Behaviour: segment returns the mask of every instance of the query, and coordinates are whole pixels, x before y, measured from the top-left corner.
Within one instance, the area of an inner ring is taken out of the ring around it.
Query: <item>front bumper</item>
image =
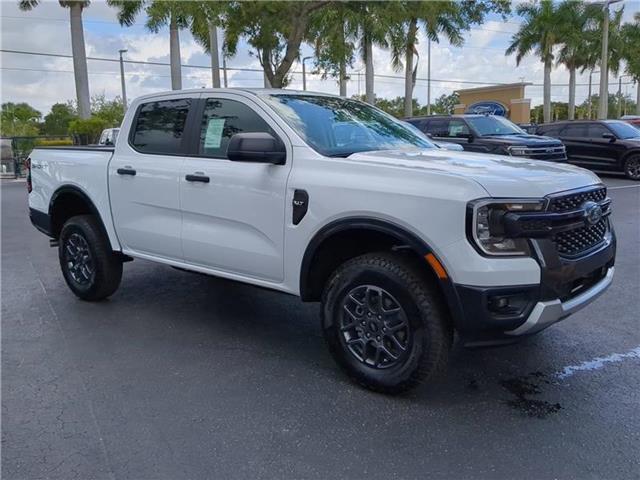
[[[578,311],[599,297],[611,285],[614,272],[616,240],[614,231],[611,227],[603,245],[583,256],[571,259],[559,256],[552,241],[545,239],[531,240],[533,255],[540,268],[540,284],[485,287],[452,284],[446,293],[451,306],[453,300],[456,304],[452,311],[457,330],[467,346],[478,346],[511,343],[518,339],[538,332]],[[500,301],[509,303],[506,308],[500,308]]]

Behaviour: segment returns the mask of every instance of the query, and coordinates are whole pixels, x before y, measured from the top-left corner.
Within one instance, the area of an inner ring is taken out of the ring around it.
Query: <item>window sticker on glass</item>
[[[208,121],[204,145],[204,149],[215,149],[220,148],[224,127],[225,119],[216,118],[212,118],[208,120]]]

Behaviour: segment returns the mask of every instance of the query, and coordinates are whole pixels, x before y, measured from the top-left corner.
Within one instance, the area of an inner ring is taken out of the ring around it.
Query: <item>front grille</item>
[[[537,160],[565,160],[567,159],[565,147],[562,145],[558,146],[542,147],[537,147],[523,148],[523,153],[521,156]],[[521,147],[515,147],[519,149]]]
[[[592,201],[597,203],[605,200],[607,192],[606,187],[603,187],[595,189],[551,198],[548,210],[552,212],[559,213],[576,210],[582,207],[583,204],[587,201]]]
[[[604,218],[594,225],[581,227],[568,231],[559,233],[553,237],[558,252],[561,256],[574,257],[594,248],[604,242],[604,237],[608,227],[608,220]]]

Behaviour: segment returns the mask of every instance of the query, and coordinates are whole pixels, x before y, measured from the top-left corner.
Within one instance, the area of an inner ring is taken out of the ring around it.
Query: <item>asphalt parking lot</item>
[[[56,250],[29,224],[24,182],[2,183],[2,477],[8,479],[62,478],[66,479],[307,478],[519,478],[526,479],[579,478],[636,479],[640,473],[640,185],[614,176],[604,178],[614,202],[614,220],[619,242],[614,286],[590,307],[521,344],[497,349],[469,350],[455,345],[447,376],[404,397],[389,397],[365,391],[349,382],[332,362],[320,335],[317,304],[301,304],[297,298],[137,260],[126,265],[121,289],[106,302],[88,303],[77,300],[67,288],[59,272]]]

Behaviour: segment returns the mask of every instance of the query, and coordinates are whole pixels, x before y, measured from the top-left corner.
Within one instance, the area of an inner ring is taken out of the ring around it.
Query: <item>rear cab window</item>
[[[173,155],[183,153],[183,146],[184,132],[187,119],[193,100],[189,98],[173,99],[154,101],[141,104],[136,114],[130,136],[130,145],[140,153]]]

